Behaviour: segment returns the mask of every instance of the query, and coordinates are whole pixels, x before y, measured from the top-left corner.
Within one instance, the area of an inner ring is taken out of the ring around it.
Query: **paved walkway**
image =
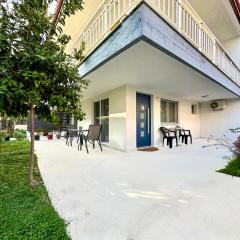
[[[222,167],[228,162],[222,158],[229,154],[225,149],[213,147],[201,148],[202,145],[210,144],[204,140],[195,140],[194,145],[182,146],[171,150],[165,147],[156,152],[139,152],[125,153],[112,150],[105,147],[102,153],[98,148],[94,150],[90,149],[90,155],[84,152],[78,152],[76,145],[72,147],[67,147],[62,140],[44,141],[36,142],[36,152],[39,158],[39,167],[53,204],[59,213],[68,223],[68,230],[73,240],[240,240],[240,178],[234,178],[214,171]]]

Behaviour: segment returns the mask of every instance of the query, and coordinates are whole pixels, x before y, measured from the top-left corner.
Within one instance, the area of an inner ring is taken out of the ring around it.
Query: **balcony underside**
[[[87,90],[84,94],[84,98],[89,98],[125,84],[154,89],[159,89],[162,94],[170,95],[192,99],[199,101],[204,101],[200,96],[209,95],[208,100],[214,99],[231,98],[240,96],[240,88],[228,77],[203,55],[192,45],[146,5],[142,4],[93,52],[85,60],[79,67],[80,74],[87,77],[92,82]]]
[[[151,92],[155,91],[159,93],[163,96],[169,96],[179,98],[183,98],[200,102],[216,99],[224,99],[237,97],[232,93],[223,87],[189,67],[159,50],[148,43],[144,41],[140,41],[97,69],[89,74],[87,77],[91,82],[88,88],[84,93],[84,98],[86,99],[98,96],[122,85],[129,85],[137,87],[141,92],[141,89],[148,90]],[[201,98],[207,94],[209,98]]]

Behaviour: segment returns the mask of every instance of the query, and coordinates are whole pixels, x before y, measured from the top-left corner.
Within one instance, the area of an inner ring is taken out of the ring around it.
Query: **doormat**
[[[138,149],[138,151],[151,152],[160,150],[158,149],[160,148],[152,147],[146,147],[148,148],[144,148]]]

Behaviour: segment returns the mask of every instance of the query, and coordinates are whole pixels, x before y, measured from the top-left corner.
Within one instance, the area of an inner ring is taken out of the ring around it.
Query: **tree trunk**
[[[29,182],[30,186],[34,187],[35,183],[33,176],[34,162],[34,130],[35,132],[34,127],[34,106],[32,105],[30,106],[30,110],[29,114],[30,116],[31,134],[30,132],[31,136],[31,146],[30,151],[29,168]]]

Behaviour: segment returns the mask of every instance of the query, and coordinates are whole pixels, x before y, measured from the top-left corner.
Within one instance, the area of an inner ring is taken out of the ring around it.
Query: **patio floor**
[[[190,240],[240,240],[240,178],[233,178],[215,171],[223,167],[227,161],[224,157],[230,155],[226,149],[213,146],[202,149],[202,145],[208,145],[214,143],[199,139],[194,141],[194,144],[171,149],[165,147],[156,152],[137,152],[127,153],[115,151],[105,147],[101,153],[98,147],[94,150],[90,148],[90,152],[88,156],[85,151],[77,152],[76,141],[73,147],[66,146],[63,140],[55,140],[51,141],[43,140],[36,143],[36,152],[39,160],[39,167],[53,204],[59,213],[68,223],[68,230],[73,240]]]

